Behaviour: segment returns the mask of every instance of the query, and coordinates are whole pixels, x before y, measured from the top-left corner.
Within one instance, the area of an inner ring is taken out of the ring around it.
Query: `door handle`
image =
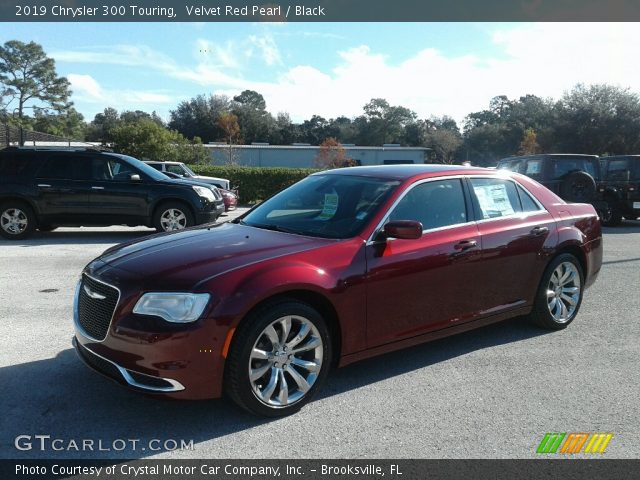
[[[91,189],[94,190],[104,190],[104,187],[100,186],[92,186]]]
[[[530,232],[531,235],[536,236],[540,236],[545,234],[549,232],[549,228],[547,227],[543,227],[537,226],[539,227],[534,227]]]
[[[475,240],[463,240],[454,245],[454,249],[456,250],[463,251],[477,246],[477,241]]]
[[[51,185],[49,184],[38,184],[36,185],[40,188],[51,188]]]

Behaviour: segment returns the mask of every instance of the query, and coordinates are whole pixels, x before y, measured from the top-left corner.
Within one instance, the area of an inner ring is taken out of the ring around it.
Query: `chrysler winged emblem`
[[[83,285],[83,288],[86,294],[91,298],[95,299],[102,300],[106,298],[107,297],[103,295],[93,291],[86,285]]]

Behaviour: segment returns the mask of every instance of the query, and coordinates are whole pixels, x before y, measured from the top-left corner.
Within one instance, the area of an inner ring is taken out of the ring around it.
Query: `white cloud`
[[[71,88],[74,94],[74,98],[89,103],[107,106],[113,106],[119,109],[129,109],[142,108],[142,106],[173,104],[176,100],[167,94],[147,91],[129,90],[106,90],[90,75],[77,74],[71,73],[67,77],[71,84]]]
[[[56,60],[113,64],[151,68],[173,78],[196,84],[210,91],[234,95],[245,89],[253,89],[263,94],[271,112],[287,111],[296,122],[317,113],[328,118],[339,115],[354,116],[361,114],[363,105],[376,96],[386,98],[390,103],[411,108],[422,117],[447,114],[459,121],[470,112],[487,108],[490,99],[498,94],[514,98],[527,94],[557,98],[578,83],[610,83],[640,91],[640,79],[635,62],[640,45],[637,24],[539,23],[495,27],[486,35],[492,47],[468,45],[468,54],[448,55],[428,45],[415,45],[418,50],[412,57],[402,59],[379,53],[365,45],[346,47],[337,53],[337,60],[332,69],[318,69],[311,56],[306,64],[284,66],[278,45],[271,34],[247,37],[244,41],[223,43],[204,40],[200,43],[215,52],[211,58],[199,59],[197,65],[183,65],[147,47],[121,45],[110,51],[89,51],[62,52],[53,55]],[[273,82],[247,77],[247,62],[253,62],[257,57],[266,65],[279,66],[280,74]],[[86,76],[77,75],[75,89],[95,98],[106,94]],[[170,100],[161,94],[159,101]],[[152,103],[153,97],[145,97]]]

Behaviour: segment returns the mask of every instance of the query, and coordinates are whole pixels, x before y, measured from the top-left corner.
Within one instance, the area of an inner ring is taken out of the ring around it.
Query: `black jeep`
[[[602,198],[603,187],[600,161],[599,156],[579,154],[538,154],[532,155],[504,158],[497,163],[497,169],[505,169],[526,175],[534,179],[555,193],[565,201],[573,203],[591,203],[597,210],[603,224],[608,225],[611,217],[609,206]]]
[[[619,224],[623,218],[630,220],[634,220],[640,217],[640,155],[627,155],[623,156],[616,156],[604,157],[600,160],[603,172],[603,181],[602,186],[604,190],[603,195],[604,199],[609,206],[610,216],[608,220],[608,224],[613,225]]]

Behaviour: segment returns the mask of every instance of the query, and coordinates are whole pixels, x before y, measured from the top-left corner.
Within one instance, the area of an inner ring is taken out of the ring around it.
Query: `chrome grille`
[[[104,283],[95,280],[87,275],[83,275],[82,281],[78,293],[77,316],[78,324],[89,338],[100,341],[104,340],[107,334],[111,320],[119,299],[119,291],[115,288]]]

